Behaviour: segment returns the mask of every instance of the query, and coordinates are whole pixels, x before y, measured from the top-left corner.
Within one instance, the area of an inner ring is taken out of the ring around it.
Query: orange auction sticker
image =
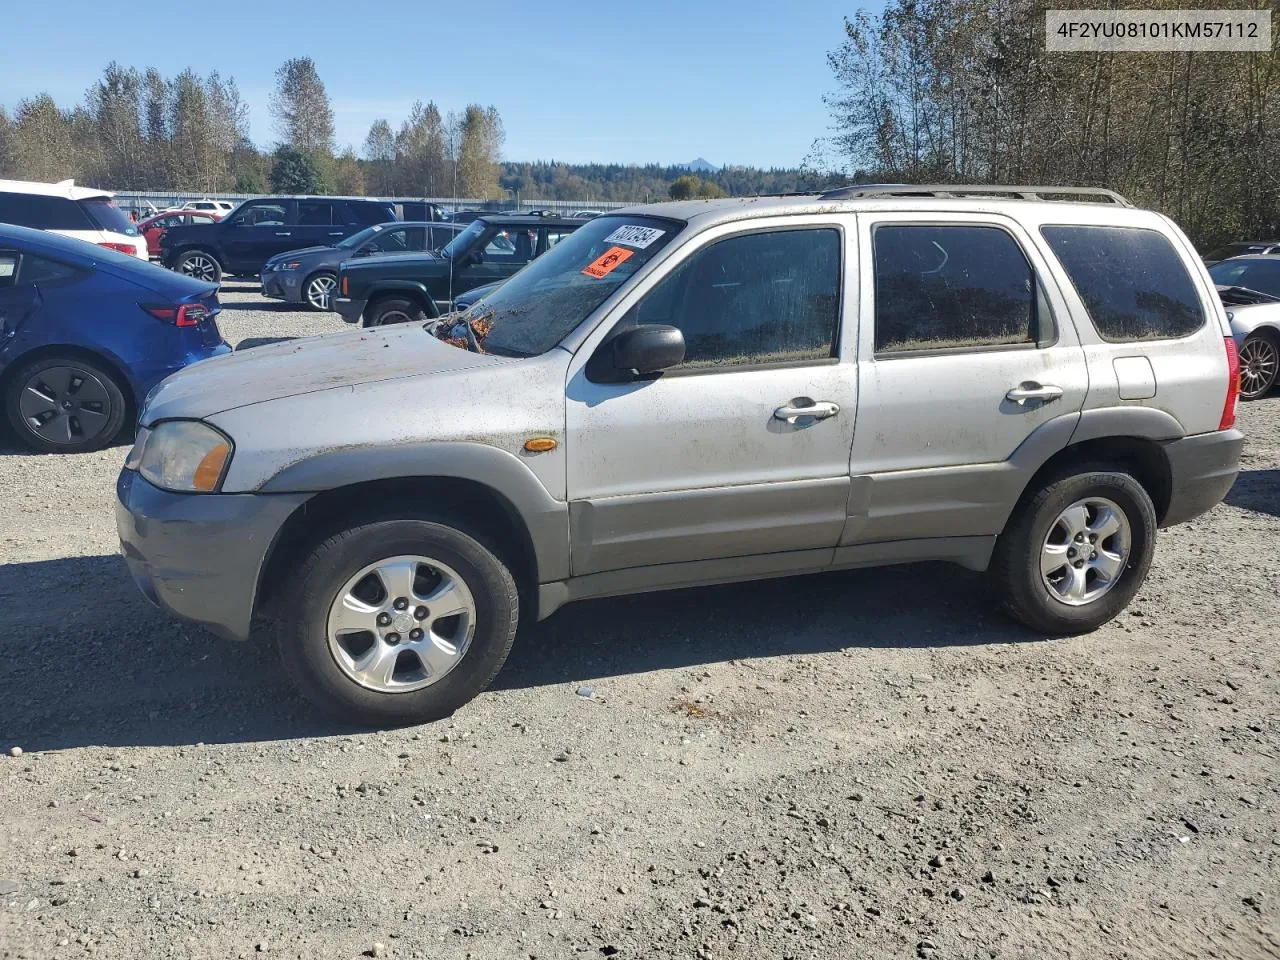
[[[583,274],[599,279],[606,276],[622,263],[632,256],[635,251],[615,246],[609,249],[597,259],[582,270]]]

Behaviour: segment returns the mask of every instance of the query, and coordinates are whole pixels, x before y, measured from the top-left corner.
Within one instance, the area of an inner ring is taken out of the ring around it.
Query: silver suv
[[[118,488],[118,529],[136,583],[162,607],[229,638],[246,639],[255,621],[276,626],[285,667],[311,699],[358,722],[392,724],[441,718],[476,696],[500,669],[519,626],[581,598],[918,560],[946,560],[987,572],[1010,614],[1041,635],[1088,632],[1116,615],[1139,590],[1153,557],[1156,528],[1188,520],[1218,503],[1235,478],[1243,438],[1234,428],[1239,370],[1224,311],[1192,245],[1171,221],[1104,191],[1035,188],[877,187],[806,196],[660,204],[607,213],[586,224],[472,308],[437,321],[294,340],[196,364],[166,380],[150,397]]]

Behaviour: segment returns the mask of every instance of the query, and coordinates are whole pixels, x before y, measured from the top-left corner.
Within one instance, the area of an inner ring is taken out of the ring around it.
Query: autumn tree
[[[467,107],[456,123],[454,162],[456,166],[457,191],[461,196],[477,198],[493,198],[501,195],[499,161],[505,134],[501,120],[495,107],[483,107],[473,104]]]
[[[395,180],[396,146],[394,134],[387,120],[379,119],[372,124],[364,142],[363,151],[365,162],[365,179],[368,189],[375,195],[391,195],[395,189]]]
[[[276,131],[283,143],[295,149],[329,156],[334,150],[334,121],[332,108],[324,85],[311,58],[300,57],[287,60],[275,72],[276,88],[271,97],[270,110],[276,124]]]

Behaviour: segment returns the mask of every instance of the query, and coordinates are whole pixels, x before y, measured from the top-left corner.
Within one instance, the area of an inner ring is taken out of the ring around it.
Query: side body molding
[[[440,477],[467,480],[489,488],[508,501],[527,527],[534,551],[539,583],[562,580],[569,576],[569,531],[567,503],[552,498],[532,471],[516,455],[483,443],[459,441],[408,442],[394,446],[352,446],[325,451],[291,464],[274,475],[258,489],[263,493],[321,492],[373,480]]]

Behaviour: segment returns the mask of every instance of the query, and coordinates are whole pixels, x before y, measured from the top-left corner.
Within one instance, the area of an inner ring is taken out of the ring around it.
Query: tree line
[[[1097,7],[1091,0],[892,0],[878,15],[863,11],[846,20],[843,41],[828,57],[839,91],[828,98],[833,120],[832,137],[818,144],[807,166],[862,181],[1003,183],[1103,186],[1117,190],[1134,202],[1169,214],[1198,243],[1280,235],[1280,66],[1275,45],[1268,53],[1046,53],[1045,9]],[[1152,8],[1215,8],[1215,0],[1149,0]]]
[[[138,69],[111,62],[80,104],[64,108],[47,93],[21,100],[11,114],[0,106],[0,177],[53,182],[65,179],[116,190],[259,193],[334,193],[351,195],[444,196],[592,201],[633,201],[778,192],[798,189],[802,171],[728,167],[695,175],[682,166],[503,162],[504,127],[496,107],[472,104],[457,112],[443,113],[433,101],[417,101],[397,129],[387,118],[374,121],[359,151],[336,148],[332,105],[313,61],[304,57],[287,60],[277,71],[269,105],[277,141],[272,150],[263,152],[249,139],[248,110],[233,78],[187,70],[167,78],[154,68]]]

